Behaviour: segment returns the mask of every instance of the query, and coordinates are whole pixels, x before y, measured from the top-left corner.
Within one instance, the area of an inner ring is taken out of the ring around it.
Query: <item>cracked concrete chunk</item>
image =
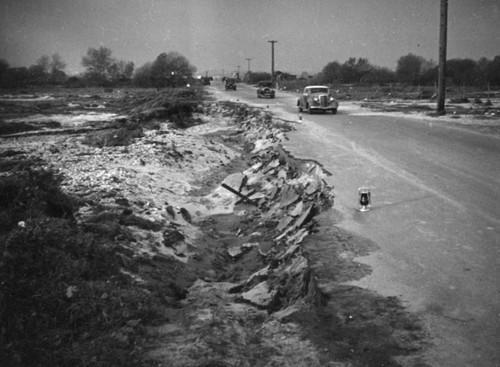
[[[289,216],[296,217],[302,214],[304,205],[303,206],[303,201],[299,201],[296,205],[294,209],[288,213],[291,215]]]
[[[246,184],[247,178],[245,174],[241,173],[235,173],[228,176],[221,182],[227,185],[237,191],[240,192],[245,184]]]
[[[261,254],[263,256],[267,256],[273,248],[274,244],[273,242],[269,241],[263,241],[265,242],[260,242],[258,248],[259,254]]]
[[[296,227],[299,228],[304,225],[308,223],[311,219],[313,215],[313,210],[312,210],[314,206],[312,205],[303,211],[302,215],[298,218],[296,223],[295,224]]]
[[[295,313],[299,311],[299,308],[294,306],[290,306],[286,308],[274,313],[273,314],[272,316],[279,321],[285,323],[290,321],[290,317]]]
[[[251,243],[245,243],[241,245],[234,246],[228,249],[228,254],[234,259],[240,256],[244,253],[248,251],[250,249],[254,247],[256,247],[260,244],[257,242],[253,242]]]
[[[293,204],[298,201],[300,197],[293,187],[289,185],[285,184],[282,189],[282,194],[280,202],[280,207],[285,207],[290,205]]]
[[[246,292],[242,293],[242,299],[247,302],[260,308],[269,308],[273,302],[277,294],[277,290],[270,290],[267,282],[263,281],[255,286],[255,287]]]
[[[280,232],[282,231],[289,226],[289,225],[294,219],[293,217],[289,216],[284,216],[279,222],[276,228],[278,232]]]

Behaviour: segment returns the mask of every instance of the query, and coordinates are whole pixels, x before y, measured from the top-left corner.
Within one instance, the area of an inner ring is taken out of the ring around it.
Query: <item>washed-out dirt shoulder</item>
[[[60,119],[53,114],[44,114],[44,130],[67,123],[68,128],[83,127],[91,131],[72,130],[61,134],[12,134],[1,138],[3,157],[22,155],[37,156],[66,177],[62,187],[83,203],[74,217],[82,228],[106,234],[113,244],[127,250],[125,262],[134,261],[139,264],[135,272],[126,272],[135,282],[155,285],[151,289],[164,297],[163,321],[152,324],[137,322],[144,337],[140,350],[141,360],[159,366],[426,366],[419,356],[426,343],[425,331],[416,317],[406,311],[397,299],[383,297],[343,283],[369,273],[371,269],[354,261],[355,257],[374,250],[376,246],[368,240],[356,237],[325,221],[323,213],[333,208],[333,191],[323,179],[327,174],[318,162],[292,156],[280,146],[294,123],[275,119],[271,114],[242,104],[214,101],[195,104],[194,124],[179,130],[165,115],[165,103],[155,104],[156,97],[147,97],[130,112],[115,108],[112,123],[122,128],[134,118],[147,117],[148,127],[127,146],[108,144],[119,137],[117,133],[92,136],[101,146],[86,145],[86,138],[102,125],[97,118],[91,121]],[[23,109],[23,116],[9,115],[8,124],[36,124],[37,119]],[[127,333],[139,330],[130,328],[116,337],[127,340]],[[97,108],[108,108],[103,103],[90,107],[97,117]]]

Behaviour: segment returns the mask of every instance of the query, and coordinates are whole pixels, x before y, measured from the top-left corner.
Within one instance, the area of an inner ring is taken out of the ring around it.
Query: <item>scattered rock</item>
[[[248,291],[241,294],[242,300],[243,300],[259,308],[264,309],[268,309],[272,304],[275,300],[277,294],[277,290],[271,290],[267,282],[263,281]]]

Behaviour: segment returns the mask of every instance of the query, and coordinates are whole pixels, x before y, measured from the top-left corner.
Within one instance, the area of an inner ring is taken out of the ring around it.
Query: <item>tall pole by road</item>
[[[271,75],[272,87],[275,88],[275,84],[274,67],[274,44],[278,42],[279,41],[273,40],[269,40],[271,41],[267,41],[272,44],[272,60],[271,71]]]
[[[440,26],[439,49],[439,57],[438,80],[438,89],[437,114],[445,114],[445,95],[446,73],[446,59],[447,37],[447,16],[448,0],[441,0],[440,11]]]
[[[248,63],[248,68],[247,77],[246,79],[248,83],[250,80],[250,62],[251,58],[246,58],[246,59]]]
[[[253,60],[250,58],[246,58],[246,59],[248,63],[248,73],[250,73],[250,60]]]

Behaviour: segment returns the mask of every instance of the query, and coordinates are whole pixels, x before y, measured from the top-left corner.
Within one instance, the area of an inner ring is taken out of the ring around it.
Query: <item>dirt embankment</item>
[[[340,231],[322,219],[321,213],[333,206],[332,189],[322,180],[327,174],[318,163],[290,156],[280,145],[294,125],[276,120],[265,112],[242,105],[222,102],[196,102],[180,108],[165,95],[155,95],[138,101],[126,112],[115,107],[107,122],[83,118],[75,111],[58,120],[55,113],[46,113],[37,118],[23,110],[22,116],[9,115],[3,126],[9,131],[1,137],[2,178],[7,178],[20,169],[20,162],[28,158],[62,175],[61,189],[78,202],[77,209],[66,217],[62,205],[51,206],[59,210],[58,218],[69,218],[82,238],[92,233],[95,244],[111,250],[119,258],[116,267],[122,276],[120,286],[141,293],[138,306],[132,309],[127,306],[127,297],[114,294],[105,285],[64,283],[59,296],[75,310],[86,303],[96,309],[98,316],[109,311],[101,304],[114,300],[126,310],[113,325],[100,330],[101,337],[89,340],[93,330],[71,333],[74,365],[99,365],[219,366],[398,366],[398,356],[413,354],[422,348],[423,332],[417,320],[406,313],[397,300],[384,298],[342,285],[343,281],[361,276],[368,271],[353,261],[353,257],[370,249],[369,244]],[[20,218],[15,215],[11,218],[15,233],[6,235],[2,267],[10,261],[12,245],[27,231],[40,224],[40,218]],[[42,347],[49,351],[67,343],[67,333],[44,329],[47,338]],[[13,348],[1,351],[20,365],[30,357],[28,352],[16,352]],[[97,352],[96,340],[127,355],[119,358],[106,351]],[[35,126],[32,133],[17,131],[19,124]],[[140,303],[155,304],[146,314]],[[4,340],[15,335],[3,331]],[[90,112],[96,118],[99,105]]]

